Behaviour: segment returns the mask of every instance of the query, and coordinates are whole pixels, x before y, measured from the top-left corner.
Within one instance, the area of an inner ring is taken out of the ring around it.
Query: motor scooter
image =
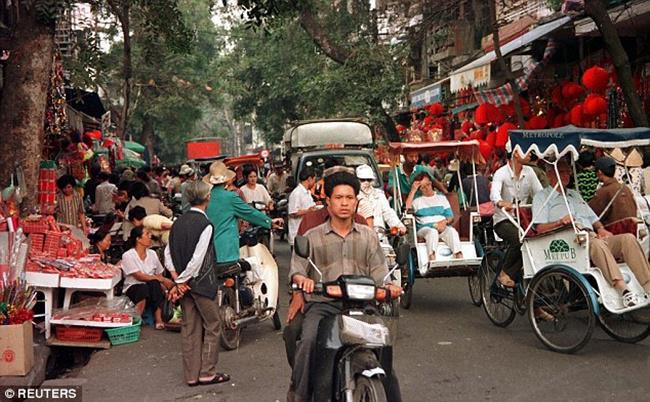
[[[284,240],[288,235],[288,197],[286,193],[276,193],[273,195],[274,205],[274,209],[271,213],[271,218],[282,218],[284,222],[283,230],[278,231],[280,240]]]
[[[337,280],[325,283],[320,282],[315,285],[314,294],[325,296],[340,302],[342,307],[340,313],[324,318],[320,321],[317,338],[317,346],[314,352],[315,359],[312,367],[310,380],[313,387],[313,402],[336,401],[354,402],[359,401],[397,401],[401,400],[398,382],[392,366],[393,354],[393,346],[396,336],[397,315],[388,290],[376,286],[373,278],[356,275],[342,275]],[[294,249],[297,255],[307,259],[309,263],[322,278],[321,272],[310,258],[309,241],[306,237],[297,236],[294,241]],[[405,264],[404,255],[395,265],[384,279],[399,267],[399,263]]]
[[[265,233],[271,237],[271,230],[259,227],[251,227],[242,233],[240,243],[240,261],[234,264],[221,264],[218,268],[221,281],[217,296],[222,316],[221,345],[227,350],[233,350],[239,347],[242,328],[253,323],[265,321],[271,319],[275,330],[280,330],[282,326],[278,310],[279,292],[278,269],[277,264],[273,256],[263,243],[258,240]]]

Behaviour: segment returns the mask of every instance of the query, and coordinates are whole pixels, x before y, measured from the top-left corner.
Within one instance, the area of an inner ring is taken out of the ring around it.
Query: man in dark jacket
[[[210,185],[202,181],[196,181],[187,186],[186,192],[191,209],[176,220],[172,226],[168,245],[165,251],[166,266],[169,270],[177,273],[176,286],[171,289],[169,295],[170,300],[180,300],[183,313],[183,322],[181,330],[183,359],[185,380],[188,386],[226,382],[230,380],[229,374],[216,372],[221,324],[218,304],[216,300],[217,290],[217,280],[215,248],[212,239],[213,227],[205,212],[210,200]]]

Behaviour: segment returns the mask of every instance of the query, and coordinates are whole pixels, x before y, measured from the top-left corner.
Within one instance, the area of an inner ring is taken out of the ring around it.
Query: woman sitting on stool
[[[147,304],[155,306],[154,317],[156,329],[164,329],[164,324],[162,319],[161,308],[165,298],[163,286],[168,289],[175,285],[172,281],[162,275],[164,269],[155,252],[149,249],[152,243],[151,235],[148,230],[141,227],[136,227],[131,232],[128,243],[129,250],[122,255],[122,269],[126,277],[124,284],[124,292],[135,305],[138,314],[142,314]]]

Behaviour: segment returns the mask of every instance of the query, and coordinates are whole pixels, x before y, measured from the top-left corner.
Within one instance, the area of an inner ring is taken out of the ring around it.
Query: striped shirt
[[[57,210],[56,214],[57,222],[70,225],[76,227],[81,227],[80,215],[85,214],[82,197],[78,192],[74,191],[71,197],[66,197],[63,193],[58,193],[56,198]]]
[[[416,220],[416,226],[418,230],[423,227],[428,227],[433,228],[435,224],[445,219],[453,218],[453,212],[446,196],[440,193],[436,193],[432,196],[421,196],[415,199],[412,204]]]
[[[310,240],[310,255],[313,262],[323,274],[322,280],[316,271],[311,266],[306,259],[293,254],[289,276],[290,283],[294,275],[300,274],[316,281],[328,282],[336,280],[340,275],[362,275],[372,277],[377,285],[383,285],[388,269],[379,241],[373,229],[354,222],[352,229],[344,238],[334,231],[329,220],[307,231],[305,235]],[[308,301],[321,302],[326,302],[331,300],[323,296],[306,295]]]

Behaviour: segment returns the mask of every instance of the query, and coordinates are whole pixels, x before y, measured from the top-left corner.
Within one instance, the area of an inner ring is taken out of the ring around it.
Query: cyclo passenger
[[[228,190],[227,188],[236,177],[236,173],[228,169],[223,162],[218,161],[211,164],[209,173],[202,179],[207,183],[212,185],[211,198],[206,213],[214,227],[213,238],[214,244],[217,251],[217,263],[224,263],[236,262],[240,259],[238,218],[267,229],[281,227],[283,223],[282,218],[272,219],[248,205],[234,192]]]
[[[390,171],[388,183],[388,189],[391,193],[395,187],[396,180],[399,185],[402,199],[405,200],[411,189],[411,180],[412,174],[416,166],[421,166],[431,172],[433,179],[434,187],[441,191],[444,195],[448,193],[447,189],[444,184],[433,176],[433,171],[429,166],[417,165],[420,156],[416,153],[406,153],[404,162],[397,168],[397,177],[395,177],[395,171],[394,169]]]
[[[421,166],[416,166],[412,174],[411,188],[405,204],[407,210],[413,208],[416,219],[417,235],[426,239],[428,257],[430,262],[435,261],[438,240],[442,239],[451,249],[455,258],[462,258],[461,244],[458,232],[451,225],[454,220],[452,209],[445,195],[435,192],[433,188],[434,178],[430,170]],[[416,197],[417,191],[421,191],[421,195]]]
[[[515,283],[513,279],[521,270],[523,266],[521,251],[521,244],[519,240],[519,230],[508,218],[501,208],[509,212],[514,210],[515,206],[513,203],[516,199],[525,202],[541,191],[542,187],[534,171],[531,167],[524,164],[526,160],[518,151],[513,154],[507,147],[507,163],[494,173],[490,195],[490,199],[496,206],[493,218],[494,230],[498,236],[506,242],[508,246],[504,258],[502,271],[498,274],[498,282],[505,287],[514,287]]]
[[[537,231],[541,233],[552,230],[571,223],[571,215],[577,226],[590,232],[590,257],[594,265],[599,268],[607,281],[620,292],[624,307],[631,307],[639,303],[639,297],[646,298],[650,297],[650,266],[640,245],[635,236],[628,233],[615,235],[605,229],[598,217],[576,190],[565,188],[569,184],[571,169],[567,160],[560,160],[557,164],[561,183],[567,196],[566,203],[559,189],[555,192],[553,188],[559,182],[553,167],[550,163],[546,167],[550,185],[534,196],[533,203],[533,222],[536,226]],[[638,281],[644,288],[645,294],[639,295],[632,293],[627,287],[616,260],[621,258],[630,268]],[[545,206],[544,201],[550,196],[551,197]]]
[[[353,173],[339,172],[325,178],[325,188],[326,200],[329,211],[329,218],[326,222],[307,231],[305,235],[310,240],[312,261],[319,267],[323,275],[322,281],[332,281],[344,274],[366,275],[372,277],[378,286],[384,286],[390,290],[392,297],[397,298],[401,293],[401,289],[391,284],[388,278],[382,282],[389,271],[377,237],[372,228],[353,222],[360,185]],[[310,378],[311,364],[314,359],[313,352],[315,348],[319,323],[323,318],[336,314],[340,311],[341,305],[326,298],[310,295],[314,290],[315,280],[321,280],[306,260],[294,254],[292,258],[292,264],[289,276],[290,283],[295,283],[305,294],[304,317],[300,339],[298,343],[292,372],[290,388],[287,397],[287,401],[308,401],[311,396]]]
[[[358,210],[361,215],[365,217],[370,227],[378,227],[385,228],[386,223],[391,227],[397,227],[402,235],[406,233],[406,228],[402,223],[396,213],[391,207],[382,189],[374,188],[375,175],[373,169],[368,165],[363,164],[356,168],[356,175],[360,182],[360,191],[358,196],[359,204]]]

